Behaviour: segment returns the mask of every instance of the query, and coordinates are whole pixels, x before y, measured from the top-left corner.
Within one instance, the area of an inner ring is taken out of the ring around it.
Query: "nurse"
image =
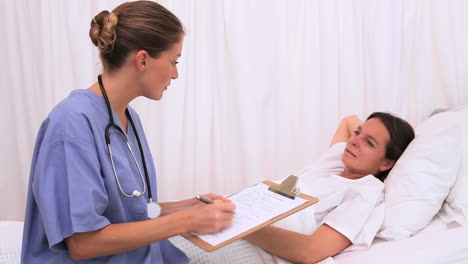
[[[123,3],[111,12],[102,11],[92,19],[89,35],[93,43],[98,47],[104,68],[96,83],[87,89],[74,91],[53,109],[40,128],[35,145],[30,177],[22,251],[22,263],[74,263],[81,259],[80,263],[188,263],[186,255],[171,244],[166,238],[188,232],[206,233],[218,231],[230,225],[235,207],[232,202],[216,194],[206,194],[214,203],[205,205],[194,198],[182,201],[156,204],[156,171],[139,116],[128,104],[139,95],[154,100],[160,100],[173,79],[178,78],[177,61],[181,54],[184,31],[180,21],[169,11],[157,3],[148,1]]]

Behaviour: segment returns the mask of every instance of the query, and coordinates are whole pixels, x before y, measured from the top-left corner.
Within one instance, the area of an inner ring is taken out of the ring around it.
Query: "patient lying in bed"
[[[279,222],[276,226],[268,226],[246,237],[247,240],[272,254],[292,262],[305,263],[315,263],[329,257],[337,254],[353,244],[361,244],[369,246],[383,221],[383,206],[378,207],[383,199],[383,181],[397,160],[414,137],[414,132],[411,126],[405,121],[386,113],[372,113],[364,123],[354,116],[350,116],[344,119],[338,128],[332,141],[331,146],[324,156],[311,166],[305,168],[298,175],[300,179],[300,190],[319,198],[319,202],[313,207],[313,213],[304,212]]]
[[[212,253],[206,253],[180,238],[174,238],[172,242],[186,252],[193,263],[282,263],[281,259],[273,257],[273,255],[292,262],[301,263],[315,263],[337,254],[352,245],[370,245],[383,222],[383,182],[392,167],[414,137],[414,131],[406,121],[386,113],[372,113],[364,123],[355,116],[348,116],[342,120],[332,140],[330,149],[318,160],[298,173],[300,191],[319,198],[319,202],[313,206],[288,217],[271,226],[266,227],[244,238],[264,250],[257,249],[246,241],[239,241]]]

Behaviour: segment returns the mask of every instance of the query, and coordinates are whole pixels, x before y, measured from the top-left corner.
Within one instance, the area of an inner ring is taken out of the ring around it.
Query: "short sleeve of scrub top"
[[[43,220],[49,246],[57,250],[65,250],[63,239],[77,232],[84,232],[97,230],[111,223],[103,215],[108,203],[108,196],[102,178],[95,176],[100,174],[100,164],[95,148],[87,142],[74,138],[65,137],[60,142],[52,143],[42,149],[36,164],[36,175],[42,175],[35,178],[32,184],[32,189]]]
[[[55,108],[41,126],[36,143],[31,170],[23,241],[22,262],[27,263],[76,263],[69,256],[64,239],[78,232],[86,232],[98,230],[110,224],[147,220],[147,213],[146,209],[147,197],[131,198],[124,197],[119,190],[111,166],[104,135],[104,130],[109,120],[103,99],[93,92],[85,90],[77,90]],[[129,252],[91,259],[78,263],[188,263],[185,254],[176,248],[169,241],[164,240]],[[142,182],[134,169],[126,169],[128,166],[124,152],[125,145],[115,139],[115,159],[117,174],[121,175],[121,182],[123,189],[130,193],[132,189],[142,189]],[[152,193],[156,197],[155,170],[139,118],[133,110],[131,110],[135,125],[141,138],[150,177],[153,182]],[[135,136],[128,132],[129,142],[141,167],[141,158]],[[129,123],[128,131],[132,131]]]

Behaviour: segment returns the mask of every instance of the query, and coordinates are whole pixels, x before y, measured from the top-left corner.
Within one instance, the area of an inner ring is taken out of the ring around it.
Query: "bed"
[[[377,239],[370,248],[346,252],[324,261],[320,264],[334,263],[339,264],[364,264],[371,263],[388,264],[392,263],[457,264],[468,264],[468,227],[458,226],[447,226],[439,217],[435,217],[431,223],[420,232],[408,239],[392,242],[387,242]],[[226,263],[249,264],[271,264],[290,263],[267,253],[244,240],[238,241],[210,254],[206,252],[179,236],[169,239],[186,252],[192,263],[219,264]],[[11,264],[20,263],[19,259],[21,250],[22,222],[6,222],[0,222],[0,264]]]
[[[392,241],[388,242],[381,239],[375,239],[371,248],[341,253],[334,257],[332,263],[341,264],[358,263],[362,264],[371,263],[389,264],[397,263],[452,264],[464,264],[468,263],[468,227],[458,226],[448,226],[444,223],[436,216],[432,222],[420,232],[407,239],[403,239],[398,241]]]
[[[321,262],[319,264],[373,264],[377,263],[382,264],[408,263],[417,264],[468,264],[468,227],[458,226],[447,226],[440,218],[436,216],[431,223],[420,232],[407,239],[395,241],[385,241],[381,239],[376,239],[370,248],[363,248],[351,251],[347,251]],[[195,246],[190,242],[181,237],[174,237],[170,240],[185,252],[191,260],[191,263],[202,264],[220,264],[224,263],[239,264],[289,264],[289,262],[271,255],[248,242],[244,240],[237,241],[217,251],[208,253]]]
[[[336,263],[334,264],[399,263],[449,264],[468,264],[468,106],[467,105],[436,114],[415,127],[416,137],[395,166],[385,183],[385,216],[382,226],[370,247],[352,246],[336,256],[324,260],[319,264]],[[214,252],[207,253],[181,237],[174,237],[170,240],[188,255],[192,263],[289,263],[258,248],[244,240],[237,241]]]

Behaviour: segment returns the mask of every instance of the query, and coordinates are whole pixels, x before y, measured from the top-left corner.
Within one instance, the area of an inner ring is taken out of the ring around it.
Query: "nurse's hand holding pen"
[[[180,202],[173,202],[175,203],[179,203],[178,207],[166,206],[171,203],[162,203],[162,215],[172,214],[176,214],[180,216],[182,220],[186,220],[187,232],[204,233],[213,233],[218,232],[226,228],[232,224],[232,220],[236,206],[232,201],[222,196],[211,193],[202,196],[214,202],[209,204],[200,201],[195,198],[186,200],[188,209],[180,206]],[[185,209],[180,211],[175,212],[171,207],[176,210]]]

